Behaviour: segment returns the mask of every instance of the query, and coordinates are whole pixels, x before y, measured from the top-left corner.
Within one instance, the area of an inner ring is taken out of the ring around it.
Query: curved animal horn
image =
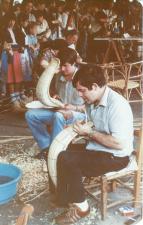
[[[69,126],[71,127],[66,128],[57,135],[50,146],[50,147],[48,155],[48,168],[50,176],[55,186],[57,186],[57,160],[58,156],[62,151],[66,151],[67,147],[70,143],[78,134],[73,130],[73,126]],[[91,127],[93,126],[93,124],[90,120],[90,122],[86,123]]]
[[[58,100],[51,97],[49,91],[50,86],[52,79],[54,75],[57,71],[59,67],[60,63],[60,60],[56,58],[53,58],[44,71],[39,79],[36,89],[36,94],[39,101],[45,105],[51,107],[63,107],[64,104]]]

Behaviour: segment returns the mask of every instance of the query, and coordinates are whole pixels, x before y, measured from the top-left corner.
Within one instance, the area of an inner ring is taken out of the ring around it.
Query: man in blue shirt
[[[82,109],[84,101],[79,95],[75,87],[73,87],[72,80],[77,69],[75,64],[77,57],[76,51],[69,48],[67,48],[62,51],[61,55],[59,55],[61,63],[61,70],[60,74],[55,75],[55,79],[52,82],[54,91],[53,95],[58,96],[65,105],[64,107],[56,111],[55,110],[41,109],[37,109],[29,110],[26,114],[26,119],[34,137],[38,144],[40,148],[41,152],[36,156],[39,158],[43,156],[48,150],[49,146],[58,133],[61,132],[64,128],[66,126],[73,123],[78,120],[84,120],[85,114],[77,110],[77,105],[80,110],[79,104]],[[47,125],[51,125],[51,133],[49,133],[47,129]]]
[[[72,207],[66,212],[56,218],[56,224],[71,224],[88,215],[90,211],[88,203],[86,199],[82,182],[82,177],[94,177],[102,175],[108,172],[120,170],[128,165],[130,155],[132,154],[133,148],[133,115],[129,104],[126,99],[111,89],[106,84],[106,80],[100,67],[95,66],[91,67],[85,66],[79,70],[78,70],[74,78],[73,83],[79,93],[80,97],[82,97],[86,104],[86,108],[89,120],[93,122],[93,128],[90,128],[85,124],[78,122],[74,125],[74,130],[80,135],[88,138],[88,144],[82,147],[82,151],[72,146],[68,151],[62,151],[58,157],[57,166],[57,202],[59,205],[72,204]]]

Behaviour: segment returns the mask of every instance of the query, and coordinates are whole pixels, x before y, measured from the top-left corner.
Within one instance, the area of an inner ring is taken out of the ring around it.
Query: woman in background
[[[29,90],[32,85],[32,70],[30,60],[30,56],[28,51],[27,38],[27,28],[29,23],[28,20],[28,16],[26,14],[22,13],[19,17],[19,23],[16,30],[16,35],[19,45],[20,43],[21,49],[21,63],[23,78],[23,92],[21,96],[23,104],[25,105],[26,103],[30,101],[30,99],[25,95],[28,94]]]
[[[7,75],[6,73],[7,86],[8,92],[11,98],[13,110],[16,111],[21,111],[21,112],[25,111],[21,103],[21,96],[23,77],[21,63],[21,52],[20,54],[21,49],[20,45],[18,43],[15,30],[14,27],[15,29],[16,18],[14,14],[12,14],[7,17],[7,21],[5,23],[5,28],[3,34],[3,50],[5,54],[5,58],[7,61]],[[3,69],[3,64],[2,67]]]

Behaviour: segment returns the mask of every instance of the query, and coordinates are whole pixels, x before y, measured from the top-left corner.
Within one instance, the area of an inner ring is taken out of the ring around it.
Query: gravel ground
[[[22,169],[23,173],[23,177],[20,183],[17,196],[10,202],[4,205],[0,205],[0,225],[15,225],[16,218],[17,218],[23,206],[25,201],[29,201],[34,207],[34,212],[33,216],[28,224],[31,225],[46,225],[55,224],[53,220],[55,216],[62,212],[65,209],[55,209],[51,208],[50,203],[50,198],[48,190],[48,180],[47,173],[44,169],[42,161],[33,159],[32,156],[34,154],[34,150],[36,146],[32,147],[34,143],[34,140],[22,140],[10,141],[8,142],[9,138],[4,139],[0,138],[0,142],[1,141],[7,140],[8,143],[0,144],[0,153],[1,151],[0,162],[6,161],[13,163],[17,165]],[[91,211],[90,215],[86,218],[77,223],[76,225],[111,225],[111,223],[115,225],[123,225],[128,218],[124,217],[118,212],[119,206],[115,208],[108,210],[108,214],[106,220],[102,221],[100,217],[100,211],[97,204],[90,199],[87,200],[90,202],[91,207]],[[120,199],[122,195],[123,199],[129,194],[125,189],[119,188],[116,193],[110,193],[109,196],[110,199]],[[28,188],[29,192],[22,197],[19,195],[26,191]],[[46,190],[45,194],[44,194],[37,198],[37,196],[43,191],[41,190]],[[135,213],[137,214],[140,213],[140,208],[138,208]],[[27,164],[27,168],[23,167],[25,160]],[[34,174],[32,169],[36,168]],[[32,201],[33,195],[36,199]],[[34,182],[33,186],[31,185],[31,181]],[[30,164],[28,163],[30,159]],[[129,203],[125,205],[130,205]],[[40,179],[45,178],[42,180]]]

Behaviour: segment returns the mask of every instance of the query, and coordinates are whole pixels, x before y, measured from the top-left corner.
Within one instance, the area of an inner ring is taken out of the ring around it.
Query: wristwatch
[[[91,130],[91,131],[88,135],[89,138],[92,139],[93,139],[95,131],[93,130]]]

